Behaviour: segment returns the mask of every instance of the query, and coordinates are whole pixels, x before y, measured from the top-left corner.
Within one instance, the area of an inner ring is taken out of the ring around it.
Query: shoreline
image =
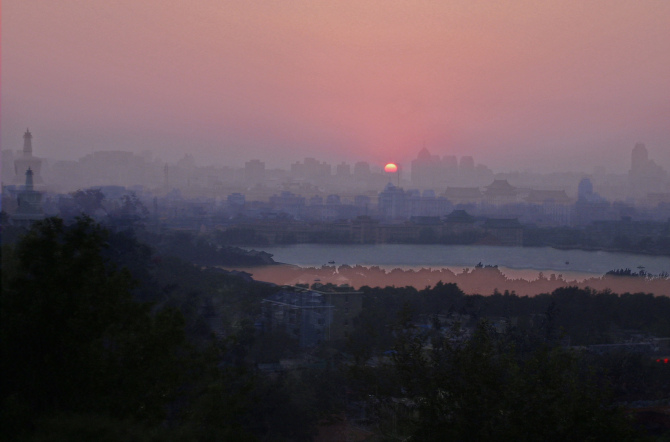
[[[556,250],[566,251],[603,252],[617,254],[623,254],[654,257],[666,257],[670,258],[670,251],[665,253],[658,251],[647,251],[635,249],[626,249],[606,247],[572,246],[550,245],[530,245],[512,246],[492,244],[481,244],[477,243],[467,244],[420,243],[391,242],[377,243],[347,243],[349,242],[335,243],[305,242],[295,242],[297,243],[280,244],[276,243],[272,244],[258,245],[239,245],[235,246],[252,252],[265,251],[261,248],[280,248],[307,245],[327,247],[332,246],[342,247],[351,246],[381,246],[390,245],[413,246],[424,246],[459,247],[463,246],[479,248],[490,247],[525,249],[535,249],[548,248]]]
[[[524,274],[529,279],[528,272],[564,274],[569,277],[580,279],[603,275],[610,271],[630,269],[634,271],[643,268],[645,272],[655,275],[670,273],[670,257],[665,255],[634,254],[619,250],[597,250],[549,247],[522,247],[451,245],[375,244],[343,245],[305,244],[267,246],[264,250],[278,263],[289,263],[303,267],[312,267],[350,265],[378,266],[388,269],[448,268],[458,271],[465,268],[471,268],[479,265],[496,265],[505,269],[505,273]]]
[[[666,253],[647,251],[648,252],[630,249],[594,247],[596,248],[586,247],[579,247],[557,246],[522,246],[522,248],[532,248],[549,247],[553,249],[565,251],[575,251],[596,252],[600,251],[608,253],[618,253],[623,254],[644,256],[661,257],[670,257],[670,251]]]
[[[438,269],[434,268],[406,269],[396,268],[388,270],[378,266],[349,265],[313,267],[304,267],[291,264],[280,264],[263,267],[224,267],[228,270],[244,271],[251,274],[254,280],[274,283],[280,285],[311,284],[318,281],[323,284],[347,285],[357,289],[363,286],[378,287],[392,286],[401,287],[410,286],[421,289],[441,282],[445,284],[454,283],[466,294],[490,295],[496,292],[510,291],[522,296],[533,296],[543,293],[550,293],[559,288],[568,287],[590,288],[599,291],[610,291],[617,294],[630,293],[650,293],[663,296],[670,296],[670,278],[652,278],[610,275],[590,276],[581,280],[569,279],[557,274],[537,271],[537,279],[514,278],[507,275],[498,267],[485,267],[465,268],[459,273],[447,268]]]

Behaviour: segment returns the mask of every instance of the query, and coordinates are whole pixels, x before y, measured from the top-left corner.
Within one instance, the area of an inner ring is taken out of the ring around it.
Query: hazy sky
[[[201,165],[212,161],[237,165],[258,156],[270,165],[285,166],[308,155],[331,162],[365,160],[378,164],[394,160],[406,165],[424,145],[434,154],[472,155],[498,172],[528,168],[589,171],[601,161],[610,171],[623,172],[629,167],[630,151],[636,141],[646,142],[651,158],[670,169],[670,0],[453,1],[345,0],[330,1],[114,0],[3,0],[2,9],[1,148],[20,149],[25,128],[33,130],[35,154],[70,159],[100,149],[149,150],[170,161],[190,150]]]

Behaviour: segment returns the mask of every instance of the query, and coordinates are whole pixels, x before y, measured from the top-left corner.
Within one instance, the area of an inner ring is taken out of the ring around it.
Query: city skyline
[[[74,159],[99,150],[151,151],[170,163],[191,152],[205,163],[239,165],[258,157],[272,167],[286,168],[293,162],[309,156],[332,163],[366,161],[376,165],[397,162],[406,170],[423,146],[436,155],[472,156],[496,171],[525,170],[590,172],[599,165],[616,174],[628,171],[631,147],[644,142],[655,161],[667,169],[670,164],[670,88],[666,87],[670,61],[670,4],[650,1],[635,2],[514,2],[505,6],[464,2],[410,4],[371,2],[339,2],[335,5],[319,5],[308,2],[244,4],[213,2],[119,2],[93,6],[83,2],[5,1],[2,19],[2,149],[18,150],[27,125],[39,136],[39,156]]]

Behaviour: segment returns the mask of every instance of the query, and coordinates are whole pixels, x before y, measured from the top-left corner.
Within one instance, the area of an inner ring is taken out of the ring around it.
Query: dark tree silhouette
[[[106,246],[107,232],[89,218],[80,218],[70,227],[57,218],[49,218],[35,224],[15,246],[3,248],[2,295],[0,299],[0,347],[2,426],[6,434],[28,428],[44,417],[65,413],[95,413],[119,419],[131,418],[155,423],[165,419],[166,405],[173,400],[184,375],[183,355],[186,350],[182,317],[177,311],[167,309],[151,315],[150,305],[134,302],[131,291],[135,283],[127,270],[115,268],[101,253]]]

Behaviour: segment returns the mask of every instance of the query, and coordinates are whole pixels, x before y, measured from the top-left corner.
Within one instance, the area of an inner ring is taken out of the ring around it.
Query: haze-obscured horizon
[[[653,1],[542,2],[517,1],[504,5],[468,2],[307,2],[276,3],[156,1],[82,2],[4,1],[2,20],[2,149],[20,150],[26,126],[34,132],[36,156],[72,160],[98,150],[152,151],[154,155],[171,162],[190,152],[199,164],[215,163],[239,166],[256,157],[273,167],[284,167],[307,156],[332,163],[366,161],[376,165],[394,161],[407,166],[424,145],[435,155],[470,155],[496,172],[529,169],[539,172],[575,170],[587,172],[602,166],[609,172],[624,173],[630,168],[630,151],[636,142],[644,142],[655,162],[667,169],[670,165],[670,3]]]

